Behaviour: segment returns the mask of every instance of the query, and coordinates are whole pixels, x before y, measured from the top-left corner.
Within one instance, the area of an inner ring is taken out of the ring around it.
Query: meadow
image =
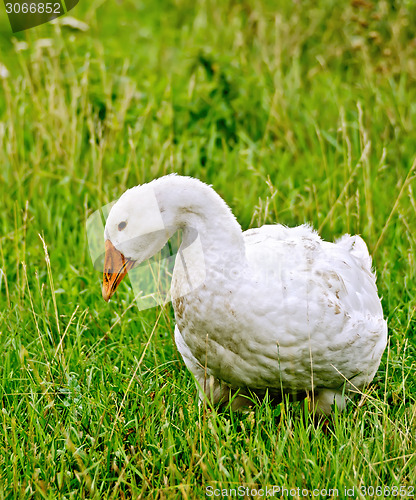
[[[279,486],[274,498],[409,498],[416,495],[416,42],[416,7],[412,1],[328,0],[281,1],[261,0],[160,0],[156,2],[84,0],[60,21],[12,35],[5,13],[0,16],[0,213],[0,499],[169,498],[227,498],[218,489],[244,487],[244,498],[255,498],[251,490]],[[244,229],[275,222],[294,226],[308,221],[330,242],[347,232],[361,234],[368,245],[377,274],[378,287],[389,328],[389,343],[374,381],[341,413],[335,412],[327,428],[314,422],[304,402],[286,402],[274,407],[266,399],[244,414],[199,405],[196,387],[173,343],[174,315],[170,304],[138,312],[127,278],[108,305],[101,297],[101,273],[93,268],[88,248],[85,220],[94,211],[118,197],[127,188],[171,172],[194,176],[214,186],[231,208]]]

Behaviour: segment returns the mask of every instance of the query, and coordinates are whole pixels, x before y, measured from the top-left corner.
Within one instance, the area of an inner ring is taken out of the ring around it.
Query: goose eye
[[[128,222],[124,221],[118,224],[118,230],[120,231],[124,230],[127,225],[127,223]]]

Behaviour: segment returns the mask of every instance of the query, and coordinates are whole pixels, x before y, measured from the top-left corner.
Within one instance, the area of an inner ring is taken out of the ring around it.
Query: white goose
[[[176,319],[175,341],[186,365],[196,378],[202,400],[204,393],[215,403],[231,403],[233,410],[247,404],[247,397],[269,395],[280,400],[284,393],[296,398],[309,394],[318,413],[329,414],[335,400],[339,408],[345,407],[348,392],[367,385],[374,377],[387,342],[387,329],[367,247],[361,237],[345,235],[335,243],[324,242],[307,224],[292,229],[279,225],[267,225],[243,232],[228,206],[211,187],[194,178],[169,175],[127,190],[112,208],[105,226],[106,253],[102,296],[108,301],[129,269],[155,255],[178,229],[182,229],[183,239],[175,264],[172,282],[173,305]]]

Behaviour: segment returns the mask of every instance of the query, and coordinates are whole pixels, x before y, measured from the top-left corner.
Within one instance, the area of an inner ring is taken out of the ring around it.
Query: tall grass
[[[364,487],[416,487],[416,236],[416,104],[416,11],[412,2],[314,1],[295,2],[174,1],[80,4],[71,12],[89,25],[87,32],[54,23],[12,36],[4,18],[0,25],[1,62],[10,73],[2,72],[0,103],[0,304],[1,380],[0,498],[203,498],[208,488],[277,487],[328,490],[321,498],[346,497],[346,487],[357,498],[370,498]],[[84,222],[91,212],[119,196],[126,188],[173,171],[197,177],[213,185],[231,207],[244,228],[274,222],[294,225],[309,221],[330,241],[346,232],[362,234],[372,251],[385,313],[389,323],[389,344],[374,382],[341,414],[335,414],[327,430],[313,423],[303,402],[272,406],[265,400],[249,413],[237,414],[199,406],[195,387],[173,344],[174,317],[170,305],[138,313],[126,282],[109,305],[101,300],[100,274],[91,267]],[[292,491],[292,499],[303,494]]]

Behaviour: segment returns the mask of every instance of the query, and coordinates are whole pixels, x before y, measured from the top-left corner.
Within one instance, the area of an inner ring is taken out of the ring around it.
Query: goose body
[[[202,397],[204,392],[215,403],[226,403],[231,396],[233,409],[248,403],[246,396],[254,394],[261,397],[268,393],[279,400],[285,393],[296,398],[310,393],[319,412],[328,414],[334,401],[343,407],[347,392],[367,385],[374,377],[387,342],[387,329],[366,243],[358,236],[345,235],[335,243],[324,242],[309,225],[290,228],[280,225],[267,225],[243,232],[228,206],[212,188],[193,178],[170,175],[126,191],[110,211],[105,228],[106,252],[103,292],[104,298],[109,299],[128,268],[153,256],[179,228],[184,238],[176,259],[171,288],[176,321],[175,341],[187,367],[196,378]]]

